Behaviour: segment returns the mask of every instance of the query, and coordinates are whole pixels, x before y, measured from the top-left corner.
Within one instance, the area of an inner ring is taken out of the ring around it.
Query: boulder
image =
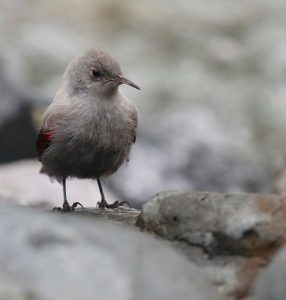
[[[190,260],[208,272],[212,279],[224,293],[232,297],[231,299],[241,299],[248,294],[258,274],[268,263],[276,252],[286,243],[286,197],[279,195],[251,194],[228,194],[204,192],[189,193],[172,191],[159,193],[143,206],[142,212],[137,222],[138,226],[148,231],[153,232],[166,239],[172,241],[173,246],[185,253]]]
[[[59,213],[46,213],[34,209],[1,207],[0,215],[0,298],[18,300],[29,299],[48,300],[77,299],[124,300],[128,299],[147,300],[151,299],[162,300],[185,299],[200,300],[217,300],[221,299],[205,274],[185,258],[163,243],[136,230],[119,225],[110,224],[94,219],[72,214],[66,215]]]

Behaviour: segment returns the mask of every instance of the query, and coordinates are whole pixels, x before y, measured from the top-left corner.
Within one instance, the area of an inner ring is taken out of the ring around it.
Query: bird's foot
[[[118,200],[111,204],[108,204],[105,199],[102,199],[100,203],[99,201],[97,204],[97,208],[103,209],[107,208],[111,209],[115,209],[125,205],[126,203],[131,209],[131,206],[129,202],[127,201],[120,201],[122,202],[118,201]]]
[[[53,208],[53,211],[70,212],[74,212],[76,207],[79,206],[81,206],[84,210],[84,206],[79,202],[75,202],[70,206],[68,202],[64,202],[63,205],[63,207],[57,207]]]

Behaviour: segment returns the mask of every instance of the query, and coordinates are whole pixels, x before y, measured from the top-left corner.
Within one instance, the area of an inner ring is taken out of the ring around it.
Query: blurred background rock
[[[140,92],[123,86],[124,91],[138,106],[141,114],[137,141],[133,149],[131,161],[111,178],[105,181],[117,198],[131,200],[135,204],[141,203],[160,190],[173,189],[231,192],[241,191],[252,192],[273,192],[278,175],[283,167],[283,158],[286,140],[286,2],[281,0],[272,1],[264,0],[235,1],[223,0],[142,1],[88,0],[33,1],[1,0],[0,9],[0,163],[6,163],[22,159],[35,158],[34,141],[42,113],[59,87],[62,73],[72,57],[87,48],[97,48],[107,51],[119,61],[125,74],[142,88]],[[12,189],[22,179],[17,177],[10,185]],[[9,167],[5,164],[0,170],[2,177]],[[41,185],[31,184],[27,189],[40,189]],[[33,182],[38,176],[50,180],[37,172],[36,166]],[[24,168],[26,164],[19,163],[19,168]]]

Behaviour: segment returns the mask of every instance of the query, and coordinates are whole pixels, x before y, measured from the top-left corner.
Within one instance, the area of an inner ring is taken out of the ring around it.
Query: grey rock
[[[285,239],[283,230],[285,226],[283,214],[286,208],[286,201],[285,197],[277,195],[249,194],[228,194],[201,192],[187,193],[186,192],[163,192],[156,195],[148,202],[144,205],[142,213],[138,221],[138,225],[149,230],[151,230],[164,237],[171,240],[180,240],[201,247],[211,255],[228,254],[232,254],[246,256],[251,256],[252,251],[260,249],[266,249]]]
[[[183,252],[189,260],[197,265],[207,273],[222,293],[229,296],[233,299],[240,299],[247,296],[255,281],[256,276],[278,250],[286,241],[286,224],[285,220],[286,210],[286,200],[284,196],[276,195],[252,194],[228,194],[201,192],[190,193],[171,191],[157,194],[143,206],[142,212],[136,224],[146,230],[155,233],[164,238],[168,239],[175,248]]]
[[[126,205],[116,209],[107,209],[103,210],[98,208],[83,208],[85,209],[80,208],[76,209],[76,213],[81,215],[86,216],[94,217],[100,219],[107,220],[111,221],[116,224],[122,224],[134,226],[136,223],[137,219],[141,212],[142,211],[132,208],[131,208]]]
[[[175,299],[210,300],[221,299],[209,282],[208,278],[195,266],[166,245],[159,241],[137,231],[81,216],[65,215],[58,213],[44,213],[38,210],[2,207],[0,213],[0,298],[17,300],[40,299],[60,300],[65,299],[94,299],[109,300],[144,299],[171,300]]]
[[[253,299],[258,300],[284,300],[286,293],[286,280],[285,282],[286,274],[286,248],[284,247],[273,259],[269,266],[264,269],[260,274],[255,285],[253,292]]]

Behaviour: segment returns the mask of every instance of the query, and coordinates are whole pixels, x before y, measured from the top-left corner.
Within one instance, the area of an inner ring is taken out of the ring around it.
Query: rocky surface
[[[137,230],[119,225],[109,224],[91,217],[75,216],[75,214],[47,213],[34,209],[0,207],[0,299],[27,300],[33,299],[42,300],[82,299],[121,300],[131,299],[146,300],[154,299],[161,300],[185,299],[200,300],[217,300],[222,299],[216,292],[206,275],[197,267],[167,245]]]
[[[260,270],[267,265],[269,261],[286,241],[286,197],[275,195],[249,194],[226,194],[202,192],[193,193],[173,192],[163,192],[155,196],[143,206],[143,211],[137,223],[141,228],[155,233],[162,237],[172,241],[175,247],[181,249],[188,257],[192,261],[203,268],[210,275],[221,291],[236,299],[244,298],[248,293]]]
[[[122,208],[114,210],[103,210],[94,208],[78,209],[73,213],[66,214],[29,208],[2,206],[6,202],[0,197],[0,273],[0,295],[9,299],[61,299],[63,290],[71,294],[69,299],[89,299],[96,294],[103,299],[112,299],[116,294],[116,299],[182,299],[266,300],[270,299],[282,300],[285,293],[284,285],[285,266],[286,219],[286,197],[277,195],[255,194],[226,194],[202,192],[188,193],[172,191],[159,193],[143,206],[142,211],[134,209]]]
[[[82,209],[83,208],[80,208],[76,209],[76,214],[79,215],[92,217],[103,220],[107,220],[115,224],[122,224],[134,226],[136,224],[139,214],[140,216],[141,211],[136,209],[124,206],[117,209],[107,209],[103,210],[98,208],[91,207]]]

